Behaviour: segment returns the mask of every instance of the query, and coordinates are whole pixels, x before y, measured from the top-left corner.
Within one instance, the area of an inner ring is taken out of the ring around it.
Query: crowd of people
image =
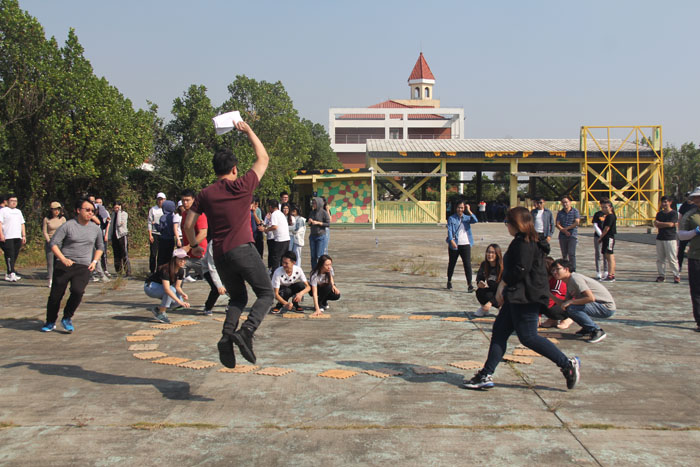
[[[221,362],[228,368],[236,367],[235,345],[245,360],[256,363],[252,337],[267,314],[304,313],[303,300],[308,295],[313,303],[312,316],[319,316],[329,309],[329,302],[341,299],[329,253],[330,217],[327,204],[321,196],[312,198],[308,220],[301,216],[301,207],[290,202],[288,192],[282,192],[279,199],[268,200],[264,216],[254,193],[266,171],[270,157],[252,129],[242,120],[234,126],[248,137],[256,158],[250,171],[240,175],[236,156],[228,150],[217,151],[212,161],[217,180],[197,193],[191,190],[181,191],[177,204],[158,192],[155,205],[148,211],[149,273],[144,284],[144,294],[161,302],[150,310],[157,321],[169,323],[168,311],[176,307],[191,308],[182,284],[204,279],[211,288],[202,310],[208,316],[219,298],[227,295],[226,316],[217,346]],[[616,310],[615,300],[602,282],[615,282],[615,260],[614,251],[617,219],[610,199],[600,199],[600,211],[593,215],[595,260],[597,280],[576,271],[576,253],[581,215],[566,195],[561,200],[562,208],[554,216],[541,197],[535,197],[533,210],[516,206],[505,213],[505,223],[512,240],[504,252],[495,242],[488,245],[472,285],[471,253],[474,242],[471,227],[485,217],[486,203],[478,203],[478,218],[464,200],[453,202],[455,212],[447,221],[448,264],[446,289],[453,289],[452,280],[458,257],[462,261],[468,292],[475,292],[480,305],[474,315],[484,316],[497,309],[486,364],[463,386],[472,390],[493,387],[493,375],[504,354],[509,336],[515,331],[521,343],[558,365],[570,390],[580,378],[580,358],[566,356],[552,342],[538,334],[539,326],[565,329],[575,323],[581,327],[576,333],[591,343],[601,342],[607,335],[596,321],[612,316]],[[50,290],[42,332],[55,330],[63,297],[70,290],[60,323],[67,332],[75,331],[74,316],[90,279],[109,281],[106,244],[111,243],[115,272],[130,277],[128,215],[119,201],[114,201],[110,214],[100,198],[91,196],[79,199],[74,205],[74,217],[67,221],[62,204],[54,200],[42,224]],[[687,203],[676,213],[670,198],[664,196],[654,224],[657,229],[657,282],[664,282],[666,263],[670,265],[674,283],[679,283],[685,245],[689,246],[687,257],[693,314],[700,332],[700,186],[687,195]],[[19,252],[27,241],[24,216],[17,206],[17,196],[7,195],[0,200],[0,243],[6,262],[5,281],[14,282],[21,280],[15,268]],[[309,226],[310,275],[305,274],[300,260]],[[241,313],[248,303],[247,284],[257,296],[245,321],[241,323]],[[561,259],[551,257],[551,241],[557,228]],[[267,242],[267,263],[262,263]]]

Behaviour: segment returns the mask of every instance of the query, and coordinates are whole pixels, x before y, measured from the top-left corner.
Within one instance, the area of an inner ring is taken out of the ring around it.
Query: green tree
[[[303,119],[302,122],[312,136],[312,146],[310,150],[310,156],[307,162],[301,168],[306,170],[323,169],[339,169],[344,168],[337,155],[332,149],[330,145],[330,138],[323,125]]]
[[[664,149],[664,173],[665,191],[667,195],[673,195],[677,199],[682,201],[686,192],[691,191],[700,184],[700,148],[696,148],[695,143],[689,142],[681,145],[680,150],[671,144]]]
[[[158,120],[153,120],[156,128],[158,156],[155,162],[159,176],[164,182],[164,188],[172,195],[176,195],[184,188],[200,189],[211,183],[215,178],[212,165],[212,158],[218,146],[212,119],[217,114],[206,93],[206,87],[202,85],[191,85],[183,96],[175,99],[172,107],[173,120],[166,124],[163,133],[157,130]]]
[[[270,157],[269,167],[258,189],[258,194],[262,197],[277,197],[281,190],[289,190],[294,173],[310,160],[313,141],[312,133],[301,121],[291,99],[288,95],[281,82],[272,83],[254,80],[240,74],[228,87],[230,97],[219,108],[220,112],[239,110],[244,119],[256,133],[265,146]],[[231,148],[237,156],[241,173],[245,173],[253,164],[254,154],[246,138],[237,131],[232,131],[220,137],[222,147]]]

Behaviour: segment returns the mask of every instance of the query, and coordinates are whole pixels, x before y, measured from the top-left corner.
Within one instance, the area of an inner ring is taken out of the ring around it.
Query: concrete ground
[[[213,317],[193,314],[193,309],[170,312],[172,320],[196,320],[199,324],[165,330],[149,341],[169,356],[214,362],[215,367],[198,370],[157,364],[135,358],[126,337],[155,329],[147,307],[156,303],[144,295],[140,279],[90,285],[74,319],[76,333],[40,333],[48,293],[44,270],[23,271],[20,283],[0,283],[0,464],[7,465],[147,465],[159,463],[189,465],[339,465],[356,464],[449,465],[459,463],[502,465],[693,465],[700,454],[700,374],[697,370],[700,333],[694,332],[687,284],[656,283],[655,246],[644,242],[646,229],[622,229],[626,236],[616,246],[618,282],[608,285],[618,304],[617,314],[601,323],[609,337],[596,345],[575,338],[576,325],[565,331],[546,331],[567,355],[578,355],[582,362],[582,382],[572,391],[567,391],[563,376],[551,362],[538,356],[531,365],[502,362],[495,375],[496,387],[486,392],[460,389],[462,378],[476,372],[448,365],[462,360],[484,362],[490,337],[489,321],[444,321],[470,315],[478,306],[474,295],[467,293],[463,274],[456,273],[454,291],[445,290],[446,249],[444,227],[366,230],[333,228],[329,246],[342,299],[331,304],[330,319],[292,319],[268,315],[256,335],[255,348],[260,368],[279,367],[294,371],[284,376],[222,373],[215,345],[219,338],[225,300],[221,299]],[[510,240],[502,223],[475,225],[475,264],[490,241],[506,246]],[[592,238],[582,235],[578,250],[579,272],[593,275]],[[204,282],[184,285],[196,312],[200,310],[209,289]],[[318,377],[321,372],[336,369],[358,372],[347,380]],[[363,372],[384,368],[393,369],[396,375],[381,379]],[[420,375],[422,368],[437,366],[445,372]],[[371,314],[371,319],[350,318],[358,314]],[[302,264],[308,270],[308,246]],[[143,270],[145,263],[137,260],[135,269]],[[379,319],[380,315],[396,315],[397,319]],[[519,343],[511,337],[509,352]],[[431,319],[409,319],[420,314]]]

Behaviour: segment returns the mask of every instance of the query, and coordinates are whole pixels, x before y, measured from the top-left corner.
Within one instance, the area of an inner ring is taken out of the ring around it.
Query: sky
[[[191,84],[204,84],[215,107],[228,99],[227,86],[239,75],[284,85],[301,117],[328,126],[329,107],[363,107],[389,99],[410,99],[407,81],[421,50],[435,76],[434,96],[445,107],[465,108],[465,138],[578,138],[581,125],[663,125],[664,144],[700,143],[700,35],[696,34],[700,17],[700,1],[603,0],[585,1],[451,1],[430,2],[406,0],[305,1],[131,0],[20,0],[20,6],[41,22],[48,37],[53,36],[62,44],[73,27],[97,76],[103,76],[139,108],[146,108],[148,100],[158,104],[162,117],[169,119],[173,100],[182,95]]]

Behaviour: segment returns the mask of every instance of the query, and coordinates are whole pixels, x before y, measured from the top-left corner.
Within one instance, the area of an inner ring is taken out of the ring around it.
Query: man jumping
[[[256,361],[252,341],[254,333],[273,304],[274,294],[267,270],[255,246],[250,221],[250,205],[253,194],[268,166],[269,157],[263,145],[251,128],[243,121],[235,125],[238,130],[246,133],[256,155],[256,159],[251,169],[243,177],[239,177],[235,154],[227,150],[218,151],[213,157],[213,166],[218,181],[200,191],[193,203],[185,220],[184,231],[191,245],[197,245],[191,251],[195,254],[202,254],[200,246],[196,243],[194,225],[202,212],[207,216],[209,233],[214,242],[213,251],[214,261],[223,283],[231,298],[222,332],[223,336],[217,345],[222,365],[233,369],[236,363],[232,343],[237,345],[243,357],[252,364]],[[246,282],[251,286],[257,297],[246,321],[237,329],[241,313],[248,301]]]

